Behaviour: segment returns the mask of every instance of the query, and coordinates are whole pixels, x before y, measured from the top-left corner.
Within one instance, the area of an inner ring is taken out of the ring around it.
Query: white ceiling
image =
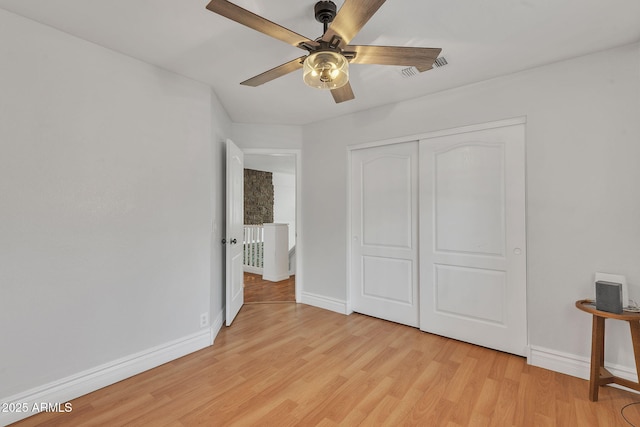
[[[235,123],[304,124],[420,96],[584,54],[640,41],[640,0],[388,0],[355,38],[352,44],[440,47],[449,65],[403,79],[397,67],[355,64],[351,66],[351,84],[357,99],[336,105],[329,92],[305,87],[300,70],[256,88],[241,86],[239,82],[302,55],[303,51],[250,29],[206,10],[206,0],[0,0],[0,7],[125,54],[210,85]],[[321,35],[322,26],[313,19],[313,7],[317,0],[235,0],[236,4],[312,39]],[[344,0],[334,0],[339,8]]]

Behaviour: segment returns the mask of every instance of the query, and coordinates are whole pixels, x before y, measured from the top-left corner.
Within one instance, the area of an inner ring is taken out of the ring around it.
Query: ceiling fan
[[[297,70],[303,68],[303,78],[306,84],[313,87],[330,90],[336,103],[347,101],[355,98],[349,81],[348,72],[349,63],[406,66],[414,66],[418,71],[423,72],[431,69],[441,50],[436,48],[383,46],[352,45],[348,44],[383,4],[386,0],[346,0],[338,12],[333,1],[318,1],[314,6],[315,19],[324,25],[323,35],[314,41],[225,0],[211,0],[206,9],[272,37],[308,52],[308,54],[292,60],[240,83],[240,84],[255,87]]]

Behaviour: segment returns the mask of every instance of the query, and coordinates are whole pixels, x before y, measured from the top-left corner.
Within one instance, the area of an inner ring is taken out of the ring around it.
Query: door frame
[[[295,276],[295,295],[296,303],[301,303],[302,292],[303,288],[303,266],[302,221],[301,206],[302,185],[301,174],[301,150],[297,149],[291,149],[247,148],[242,151],[250,155],[293,155],[295,162],[296,199],[295,203],[296,231],[296,244],[295,263],[296,267]]]
[[[353,314],[352,299],[352,294],[354,291],[354,286],[351,282],[352,273],[351,269],[352,261],[352,244],[351,237],[353,233],[351,221],[352,215],[352,194],[350,182],[350,178],[352,174],[352,154],[355,150],[409,142],[432,138],[466,133],[492,129],[522,124],[526,124],[526,116],[512,118],[440,130],[375,141],[354,144],[346,146],[347,175],[349,182],[347,186],[347,205],[346,220],[347,228],[346,239],[347,257],[346,280],[347,287],[346,298],[346,314]],[[525,320],[527,325],[527,349],[529,346],[529,327],[528,286],[525,294],[527,295]],[[527,192],[526,185],[526,141],[525,144],[525,233],[529,227],[526,221]],[[528,257],[528,243],[527,241],[525,253]],[[528,268],[526,281],[528,282]],[[418,284],[421,278],[418,277]]]

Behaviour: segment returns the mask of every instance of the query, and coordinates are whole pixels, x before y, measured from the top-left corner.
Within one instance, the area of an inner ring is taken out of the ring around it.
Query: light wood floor
[[[75,400],[69,414],[41,414],[17,424],[21,426],[124,426],[228,426],[336,426],[412,425],[427,426],[627,426],[619,412],[623,405],[640,400],[639,395],[609,387],[602,387],[598,403],[589,402],[587,381],[528,366],[522,358],[424,333],[416,329],[357,314],[346,316],[300,304],[253,304],[244,306],[232,326],[221,330],[213,346]],[[632,405],[624,413],[635,425],[640,425],[640,409]]]
[[[278,282],[274,282],[263,280],[262,275],[249,273],[244,272],[244,303],[251,303],[278,302],[295,302],[295,276],[291,275],[288,279]]]

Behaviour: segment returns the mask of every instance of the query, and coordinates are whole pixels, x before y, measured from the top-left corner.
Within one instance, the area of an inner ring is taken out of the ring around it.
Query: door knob
[[[236,244],[237,243],[237,239],[233,238],[235,239],[232,239],[230,243],[232,244]]]
[[[226,244],[226,240],[224,237],[221,242],[222,244]]]

